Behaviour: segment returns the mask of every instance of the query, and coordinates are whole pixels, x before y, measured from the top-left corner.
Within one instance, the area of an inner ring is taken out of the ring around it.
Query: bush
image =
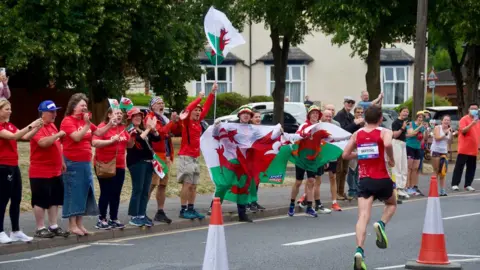
[[[273,97],[269,96],[253,96],[248,99],[249,104],[250,103],[265,102],[273,102]]]
[[[144,94],[127,94],[127,96],[132,102],[135,106],[149,106],[149,104],[151,97]]]
[[[435,94],[434,100],[435,98],[435,106],[451,106],[451,104],[449,100],[444,97],[436,95]],[[399,112],[400,108],[405,107],[409,108],[410,116],[412,115],[413,101],[413,96],[406,101],[394,109],[398,112]],[[427,94],[425,98],[426,103],[426,107],[431,107],[432,105],[432,96],[431,94]]]
[[[248,99],[242,95],[234,92],[229,92],[231,93],[222,93],[217,95],[217,106],[216,117],[220,117],[223,116],[228,115],[233,112],[233,111],[239,107],[248,103]],[[206,118],[209,119],[213,119],[214,111],[214,107],[213,104]]]

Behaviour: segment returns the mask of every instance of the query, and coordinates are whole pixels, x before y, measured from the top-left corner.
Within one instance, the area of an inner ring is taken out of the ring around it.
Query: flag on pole
[[[128,98],[122,96],[121,100],[120,101],[120,109],[125,109],[127,111],[131,110],[133,108],[133,104],[131,100]]]
[[[110,107],[110,108],[114,109],[118,109],[120,108],[118,100],[114,99],[108,99],[108,100]]]
[[[200,147],[210,174],[210,176],[216,187],[215,196],[216,197],[241,204],[246,204],[257,199],[256,185],[260,183],[282,184],[285,178],[286,166],[292,151],[290,146],[283,139],[280,125],[274,126],[262,126],[243,124],[221,123],[216,126],[210,126],[204,133],[201,138]]]
[[[206,36],[212,50],[206,53],[213,65],[217,65],[221,63],[228,54],[232,48],[245,44],[244,38],[232,24],[224,13],[215,9],[212,5],[206,15],[204,21],[204,28]]]
[[[290,157],[290,161],[300,168],[310,171],[317,171],[322,166],[332,161],[336,161],[341,156],[350,136],[351,138],[351,133],[348,132],[333,124],[322,122],[311,126],[305,129],[304,133],[309,134],[311,136],[301,140],[297,140],[292,147],[292,156]]]
[[[168,168],[166,164],[158,155],[154,154],[153,157],[153,167],[157,175],[162,179],[163,179],[168,172]]]

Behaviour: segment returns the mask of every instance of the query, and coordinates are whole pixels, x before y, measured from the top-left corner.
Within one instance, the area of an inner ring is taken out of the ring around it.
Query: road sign
[[[438,78],[435,72],[433,66],[428,76],[428,79],[426,80],[431,81],[437,81],[438,79]]]
[[[432,89],[433,87],[434,89],[436,85],[436,81],[434,80],[429,80],[428,83],[428,87]]]

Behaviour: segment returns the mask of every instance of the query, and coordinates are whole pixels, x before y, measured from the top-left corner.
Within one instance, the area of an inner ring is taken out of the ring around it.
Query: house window
[[[381,69],[381,87],[384,94],[383,104],[389,106],[395,106],[400,104],[404,102],[408,99],[408,67],[402,66],[397,67],[393,66],[382,66]]]
[[[201,66],[205,71],[195,82],[195,90],[197,95],[202,91],[207,95],[209,94],[212,87],[215,81],[215,66]],[[220,93],[232,92],[233,76],[233,72],[234,66],[218,66],[218,81],[217,79],[218,88],[217,92]]]
[[[287,68],[286,78],[285,97],[288,97],[290,102],[303,102],[304,97],[305,93],[306,83],[306,65],[288,65]],[[273,91],[275,86],[274,75],[274,66],[269,65],[271,66],[267,66],[267,95],[271,95]]]

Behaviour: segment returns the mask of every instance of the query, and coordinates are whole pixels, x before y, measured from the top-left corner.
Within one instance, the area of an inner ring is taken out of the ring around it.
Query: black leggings
[[[107,213],[107,208],[110,207],[110,220],[118,220],[118,212],[120,201],[120,197],[125,177],[125,169],[117,168],[115,177],[109,178],[98,178],[99,182],[100,190],[99,206],[100,218],[102,220],[106,219]]]
[[[0,165],[0,232],[4,232],[4,221],[6,209],[8,202],[10,201],[9,213],[11,221],[12,227],[12,231],[19,231],[20,204],[22,197],[22,185],[21,174],[18,166],[14,166]]]

